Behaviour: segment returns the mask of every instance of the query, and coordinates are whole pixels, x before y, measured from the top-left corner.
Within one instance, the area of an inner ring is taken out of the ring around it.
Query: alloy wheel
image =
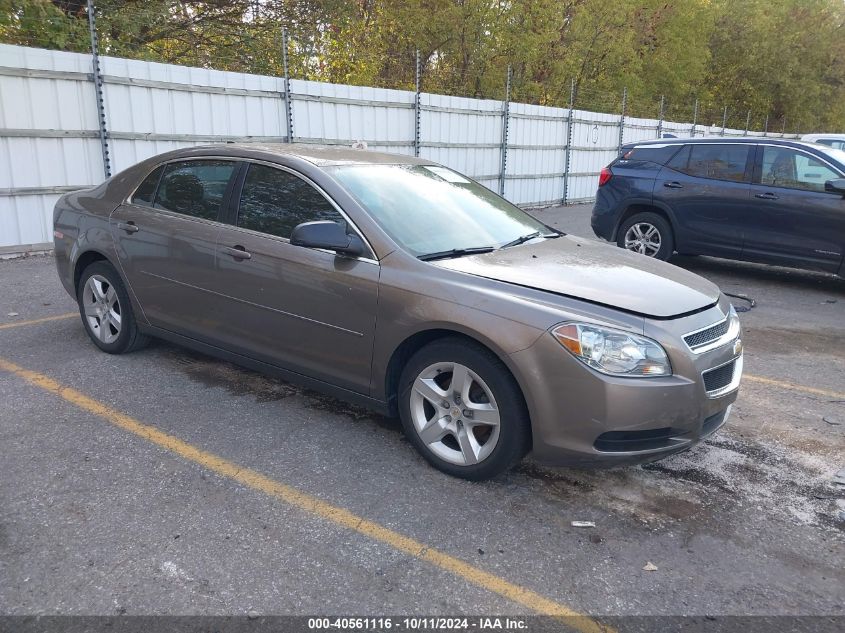
[[[97,339],[106,344],[114,343],[120,335],[122,322],[122,312],[119,300],[115,288],[104,276],[94,274],[88,279],[85,285],[83,293],[83,305],[85,317],[87,324]]]
[[[445,461],[462,466],[477,464],[489,457],[498,443],[500,431],[500,412],[491,388],[474,372],[461,363],[443,362],[431,365],[421,372],[412,385],[410,407],[411,417],[415,430],[428,449]]]
[[[624,241],[625,249],[651,257],[655,257],[660,250],[662,244],[662,240],[660,232],[657,227],[647,222],[640,222],[632,225],[626,232]]]

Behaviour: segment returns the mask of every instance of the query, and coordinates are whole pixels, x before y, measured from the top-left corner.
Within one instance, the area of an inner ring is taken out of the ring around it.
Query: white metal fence
[[[369,149],[420,156],[448,165],[526,207],[591,200],[594,195],[598,171],[615,157],[620,143],[659,137],[658,130],[677,135],[743,135],[745,131],[550,107],[404,91],[293,80],[286,99],[284,78],[219,71],[116,58],[99,57],[110,173],[115,173],[143,159],[174,148],[226,141],[287,141],[289,134],[294,142],[342,145],[365,140]],[[0,45],[0,254],[47,248],[52,238],[51,215],[54,203],[63,192],[100,183],[105,177],[94,69],[91,55]]]

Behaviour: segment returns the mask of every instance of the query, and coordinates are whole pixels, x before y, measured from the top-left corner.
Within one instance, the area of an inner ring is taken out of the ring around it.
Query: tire
[[[399,381],[398,402],[401,421],[407,438],[429,463],[443,472],[456,477],[477,481],[491,478],[507,470],[525,456],[531,444],[530,420],[521,390],[504,364],[492,352],[481,346],[460,338],[446,338],[434,342],[416,352],[404,367]]]
[[[102,351],[112,354],[123,354],[139,349],[149,343],[149,338],[140,333],[127,291],[119,275],[112,265],[104,261],[97,261],[86,267],[81,276],[77,290],[77,299],[81,318],[86,331],[91,339]]]
[[[674,251],[674,238],[671,226],[665,218],[659,214],[648,212],[635,214],[626,220],[620,227],[617,233],[617,245],[621,248],[661,260],[666,261],[671,257]],[[654,240],[655,236],[659,242],[658,247],[654,248]],[[644,239],[650,235],[652,239]]]

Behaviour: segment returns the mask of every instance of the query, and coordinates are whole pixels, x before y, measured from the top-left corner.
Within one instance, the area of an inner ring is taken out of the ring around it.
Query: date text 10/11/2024
[[[337,630],[384,631],[394,630],[399,631],[448,631],[487,630],[510,631],[527,630],[527,623],[524,619],[505,617],[481,617],[477,618],[455,617],[401,617],[397,618],[389,617],[322,617],[320,618],[309,618],[307,625],[309,630]]]

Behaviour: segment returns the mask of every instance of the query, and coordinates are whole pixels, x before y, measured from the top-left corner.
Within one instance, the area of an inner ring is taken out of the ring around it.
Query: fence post
[[[722,127],[721,136],[723,137],[725,136],[727,120],[728,113],[728,109],[727,105],[725,106],[724,107],[723,116]]]
[[[414,156],[418,158],[420,154],[421,108],[421,66],[419,49],[416,50],[415,75],[415,83],[414,114],[415,118],[414,129]]]
[[[623,144],[624,128],[624,123],[626,115],[627,101],[627,87],[623,87],[622,100],[622,105],[620,118],[619,125],[619,129],[618,152],[620,152]]]
[[[658,123],[657,128],[657,137],[658,139],[662,138],[663,134],[663,126],[665,114],[665,95],[661,95],[660,102],[660,106]]]
[[[569,105],[567,119],[567,132],[565,150],[564,179],[562,204],[566,205],[568,198],[568,190],[571,155],[571,151],[573,124],[573,119],[575,96],[575,79],[571,78],[571,85]]]
[[[111,176],[108,136],[104,99],[103,82],[100,68],[98,38],[96,29],[94,0],[87,0],[87,11],[91,46],[93,74],[97,112],[97,116],[104,172],[106,179]]]
[[[768,132],[768,127],[769,117],[768,112],[765,118],[763,136],[767,136]]]
[[[284,83],[284,100],[286,124],[286,134],[288,143],[293,143],[293,113],[291,105],[290,80],[288,58],[288,35],[287,28],[283,26],[282,33],[282,51],[283,61]]]
[[[691,128],[691,137],[695,137],[697,122],[699,106],[699,101],[700,100],[696,99],[694,105],[693,120]]]
[[[781,136],[782,138],[785,137],[786,121],[786,117],[785,115],[783,116],[782,129]]]
[[[510,93],[512,69],[508,64],[506,83],[506,92],[502,115],[501,163],[500,167],[499,190],[499,194],[504,196],[505,188],[505,180],[507,164],[508,137],[509,125],[509,115]]]
[[[744,136],[747,136],[749,131],[751,118],[751,111],[749,108],[747,115],[745,128],[744,132]]]

